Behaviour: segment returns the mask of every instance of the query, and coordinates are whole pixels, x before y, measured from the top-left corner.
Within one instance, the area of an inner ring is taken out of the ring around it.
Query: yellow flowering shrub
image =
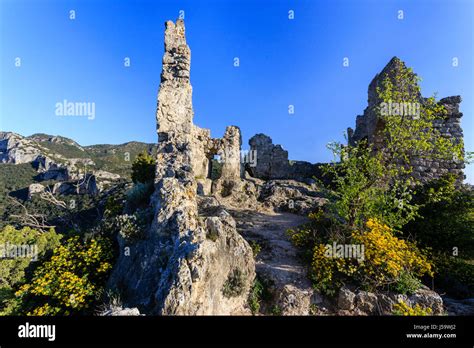
[[[376,286],[391,284],[398,280],[402,273],[405,272],[418,276],[422,276],[426,274],[433,276],[432,265],[428,262],[427,258],[415,245],[394,236],[391,229],[387,226],[374,219],[369,219],[366,225],[369,231],[365,232],[354,232],[352,236],[355,243],[363,244],[365,248],[365,256],[361,266],[364,274],[373,285]]]
[[[315,287],[328,294],[333,294],[346,281],[354,282],[370,289],[374,289],[395,283],[403,276],[407,274],[420,277],[426,274],[433,276],[432,266],[428,261],[426,256],[414,245],[393,235],[392,230],[387,226],[374,219],[370,219],[366,224],[367,230],[353,232],[349,243],[363,247],[363,257],[359,258],[336,257],[327,254],[327,247],[324,243],[316,245],[313,251],[311,273]]]
[[[88,309],[105,281],[108,273],[112,267],[112,247],[110,241],[106,239],[93,239],[84,243],[77,237],[72,237],[64,244],[55,249],[51,258],[36,269],[30,282],[20,287],[16,294],[23,302],[24,312],[28,315],[65,315],[82,312]]]
[[[394,305],[393,304],[392,312],[394,315],[405,316],[425,316],[432,315],[432,312],[433,313],[431,308],[424,308],[418,304],[416,304],[413,307],[403,301],[400,301],[400,302]]]

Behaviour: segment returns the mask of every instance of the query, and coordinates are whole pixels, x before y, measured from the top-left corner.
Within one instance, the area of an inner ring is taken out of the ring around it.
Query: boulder
[[[41,184],[35,183],[28,186],[28,199],[31,199],[34,194],[36,194],[41,193],[45,191],[45,187]]]

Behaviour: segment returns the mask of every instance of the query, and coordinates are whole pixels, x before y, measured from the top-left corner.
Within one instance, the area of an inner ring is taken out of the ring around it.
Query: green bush
[[[269,301],[271,297],[271,295],[268,288],[269,286],[268,282],[263,280],[257,275],[251,288],[249,294],[248,300],[248,304],[252,313],[252,314],[256,314],[260,312],[262,304]]]
[[[40,263],[59,243],[61,238],[53,229],[45,233],[26,227],[18,230],[11,226],[6,226],[0,232],[0,315],[7,315],[12,314],[16,305],[15,302],[14,290],[25,281],[28,270]],[[25,245],[33,246],[29,251],[37,255],[35,256],[30,253],[22,256],[34,256],[33,261],[31,257],[8,257],[13,255],[9,255],[10,247],[13,246],[27,246]]]
[[[155,175],[155,170],[156,162],[153,157],[146,153],[142,151],[136,158],[132,165],[132,180],[135,184],[138,183],[146,184],[147,183],[153,183]]]
[[[443,254],[439,254],[434,257],[434,263],[436,275],[435,280],[435,286],[440,287],[451,296],[461,298],[468,298],[474,296],[474,265],[471,261],[467,261],[458,257],[448,256]]]
[[[108,197],[105,206],[104,216],[108,218],[114,217],[121,214],[123,210],[123,202],[122,202],[114,197],[110,196],[112,197]]]
[[[136,183],[126,194],[127,200],[126,207],[126,211],[130,213],[134,212],[140,208],[144,208],[148,207],[150,198],[154,190],[154,185],[151,183]]]
[[[19,314],[25,315],[64,315],[90,313],[94,304],[101,293],[112,265],[113,255],[111,241],[104,238],[100,238],[83,241],[77,236],[67,240],[65,244],[55,248],[52,257],[35,270],[30,281],[20,287],[16,294],[21,303]]]
[[[419,289],[422,285],[421,281],[410,273],[405,271],[400,274],[398,281],[395,284],[391,289],[398,293],[403,294],[412,294]]]
[[[422,245],[452,256],[454,251],[458,251],[457,256],[467,259],[474,258],[474,190],[455,186],[456,177],[449,175],[418,188],[414,200],[421,205],[418,218],[403,227],[403,233],[414,238]]]
[[[116,220],[120,235],[127,241],[134,241],[141,238],[142,234],[142,230],[136,215],[130,215],[124,214],[126,215],[120,215],[116,217]]]
[[[393,305],[393,309],[392,312],[394,315],[401,316],[427,316],[432,315],[432,309],[430,308],[425,308],[417,304],[415,306],[411,306],[405,302],[401,301],[397,304]]]
[[[229,298],[234,297],[236,297],[242,294],[245,285],[243,275],[241,271],[237,269],[234,269],[229,275],[226,281],[223,286],[222,291],[222,292],[224,296]]]
[[[253,256],[256,257],[260,253],[262,249],[261,245],[257,242],[255,241],[251,241],[250,243],[251,249],[252,247]]]

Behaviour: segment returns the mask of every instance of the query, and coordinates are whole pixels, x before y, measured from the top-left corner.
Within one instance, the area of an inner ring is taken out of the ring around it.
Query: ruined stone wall
[[[288,179],[301,180],[310,179],[315,176],[320,177],[319,165],[303,161],[290,161],[288,157],[288,151],[284,150],[280,145],[274,145],[270,137],[262,133],[254,135],[249,141],[250,150],[255,151],[256,161],[256,166],[247,166],[246,169],[251,176],[265,180],[280,179]]]
[[[366,139],[369,143],[374,144],[376,148],[382,147],[384,139],[380,137],[381,131],[384,127],[383,122],[377,115],[375,109],[381,102],[377,95],[376,87],[381,86],[382,79],[386,74],[393,76],[397,74],[399,69],[407,69],[405,63],[394,56],[379,74],[377,74],[371,82],[368,89],[368,105],[363,114],[356,117],[356,125],[355,130],[348,128],[348,139],[349,145],[354,145],[359,141]],[[434,161],[418,158],[412,158],[413,172],[413,176],[422,182],[427,182],[449,173],[456,175],[461,181],[464,177],[463,170],[465,166],[464,162],[455,158],[451,160],[438,160]],[[438,120],[434,121],[434,128],[438,130],[442,136],[454,139],[458,142],[463,142],[463,132],[460,123],[462,114],[459,110],[459,106],[461,102],[461,96],[452,96],[440,100],[438,104],[444,106],[447,112],[446,117],[442,120]],[[415,88],[413,91],[415,99],[422,103],[424,99]],[[397,88],[396,82],[393,88]],[[402,80],[397,83],[403,83]]]

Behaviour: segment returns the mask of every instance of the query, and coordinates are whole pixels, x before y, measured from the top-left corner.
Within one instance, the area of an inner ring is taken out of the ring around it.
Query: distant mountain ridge
[[[25,136],[12,132],[0,132],[0,163],[7,164],[15,164],[30,163],[38,165],[49,161],[61,165],[67,166],[84,165],[93,170],[101,170],[117,174],[125,178],[130,178],[131,164],[136,156],[141,152],[156,153],[156,144],[145,143],[134,141],[116,145],[110,144],[102,144],[82,146],[72,139],[63,136],[38,133],[29,136]]]

